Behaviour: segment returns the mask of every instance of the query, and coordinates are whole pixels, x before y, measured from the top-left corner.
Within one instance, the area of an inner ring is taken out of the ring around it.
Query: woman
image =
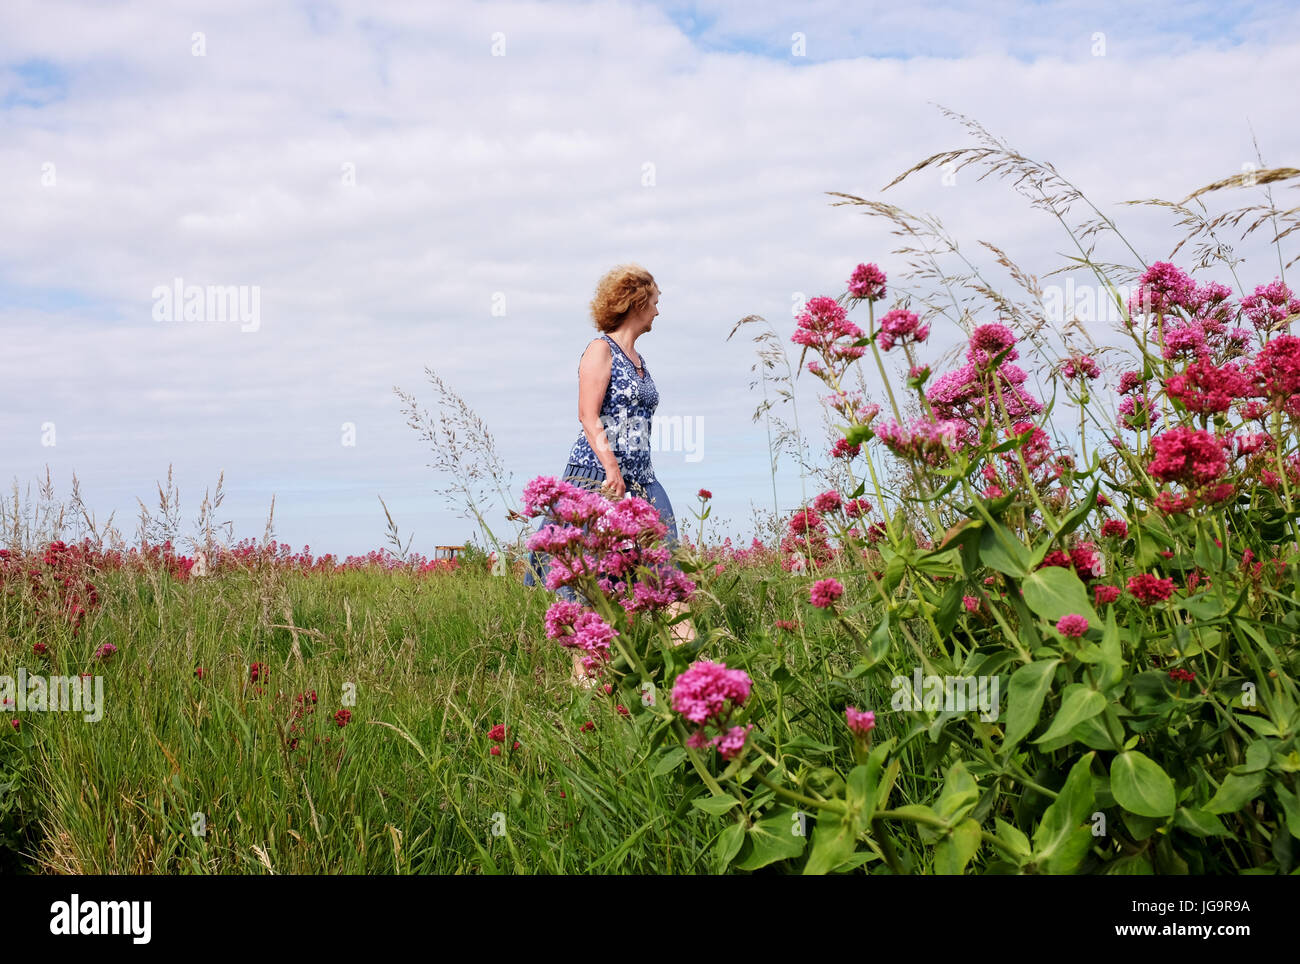
[[[646,499],[655,507],[667,528],[665,544],[672,551],[678,547],[677,529],[668,495],[653,473],[650,448],[651,419],[659,401],[657,389],[635,341],[651,329],[658,310],[659,289],[652,276],[638,265],[621,265],[609,271],[599,282],[590,307],[594,325],[602,334],[589,344],[580,362],[578,416],[582,428],[569,454],[562,478],[576,485],[595,487],[609,499],[619,499],[629,494]],[[547,565],[544,554],[531,553],[524,584],[544,583]],[[672,627],[676,642],[688,642],[696,636],[688,618]],[[575,678],[590,683],[581,667],[581,654],[574,654]],[[563,586],[556,593],[571,602],[577,598],[571,587]],[[681,614],[686,606],[678,602],[670,611],[673,616]],[[544,517],[538,528],[548,524]]]

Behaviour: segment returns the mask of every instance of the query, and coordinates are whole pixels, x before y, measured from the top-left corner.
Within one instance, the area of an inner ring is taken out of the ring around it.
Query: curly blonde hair
[[[598,282],[590,307],[594,324],[601,332],[610,333],[617,329],[631,312],[642,310],[649,304],[657,286],[653,276],[637,264],[623,264],[612,268]]]

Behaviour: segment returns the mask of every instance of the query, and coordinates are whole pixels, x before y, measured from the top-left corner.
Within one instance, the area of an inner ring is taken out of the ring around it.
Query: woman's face
[[[653,320],[658,315],[658,310],[657,306],[659,298],[659,292],[657,288],[653,292],[651,299],[647,307],[647,329],[649,328]]]

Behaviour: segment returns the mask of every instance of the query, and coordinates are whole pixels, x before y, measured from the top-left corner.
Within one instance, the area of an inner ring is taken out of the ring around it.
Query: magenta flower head
[[[995,323],[989,323],[977,327],[972,334],[966,356],[968,361],[980,367],[987,367],[993,359],[1005,351],[1005,361],[1015,361],[1018,357],[1018,353],[1013,347],[1016,340],[1010,329],[1003,325]]]
[[[857,298],[872,300],[876,300],[884,297],[886,293],[886,277],[883,271],[875,264],[859,264],[853,272],[848,284],[848,290],[851,295]]]
[[[1156,478],[1166,482],[1180,481],[1190,486],[1201,486],[1217,480],[1227,471],[1227,461],[1222,442],[1212,432],[1184,427],[1175,427],[1152,439],[1151,448],[1154,456],[1147,470]]]
[[[1084,355],[1072,357],[1064,363],[1061,370],[1064,377],[1068,379],[1096,379],[1101,373],[1100,368],[1092,357]]]
[[[107,660],[117,653],[117,647],[110,643],[104,643],[95,652],[95,658],[102,660]]]
[[[820,608],[825,608],[829,607],[842,596],[844,590],[842,584],[834,578],[828,578],[814,583],[810,590],[810,601],[813,606]]]
[[[861,711],[852,706],[846,706],[845,711],[847,726],[854,735],[860,737],[865,737],[876,725],[875,715],[873,711]]]
[[[741,753],[745,745],[749,733],[753,728],[753,724],[748,724],[744,727],[738,726],[732,727],[724,733],[714,738],[712,742],[717,748],[721,757],[725,760],[731,760]]]
[[[897,343],[908,341],[916,343],[923,342],[929,335],[929,326],[921,324],[919,316],[912,312],[902,309],[893,309],[885,314],[880,320],[877,342],[882,350],[888,351]]]
[[[1148,573],[1144,573],[1128,578],[1127,587],[1130,594],[1141,603],[1148,605],[1167,600],[1172,596],[1174,586],[1172,578],[1162,578]]]
[[[730,711],[727,704],[733,708],[745,704],[752,686],[752,680],[744,671],[729,669],[724,664],[707,661],[696,661],[675,680],[671,698],[672,708],[692,723],[701,724],[717,721]]]
[[[1077,614],[1068,614],[1060,619],[1056,625],[1057,630],[1064,636],[1068,638],[1080,638],[1087,632],[1089,625],[1087,618]]]
[[[573,637],[574,624],[584,610],[578,603],[560,600],[554,603],[549,608],[545,616],[546,634],[548,639],[561,639],[561,645],[576,645],[576,641]]]

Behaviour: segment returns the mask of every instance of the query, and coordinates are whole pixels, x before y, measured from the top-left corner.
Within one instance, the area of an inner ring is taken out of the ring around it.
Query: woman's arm
[[[615,483],[615,497],[622,497],[624,485],[616,456],[609,445],[605,430],[600,418],[600,413],[612,370],[612,351],[604,339],[597,339],[589,345],[580,362],[579,371],[579,418],[589,445],[604,469],[607,481]]]

